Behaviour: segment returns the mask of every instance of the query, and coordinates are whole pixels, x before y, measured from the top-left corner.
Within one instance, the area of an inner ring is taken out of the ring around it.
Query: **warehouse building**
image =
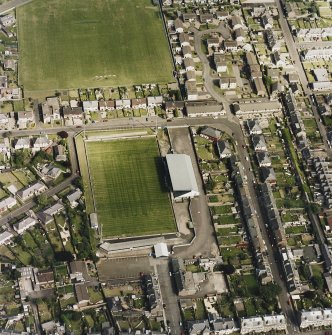
[[[195,197],[199,195],[198,187],[193,168],[190,156],[183,154],[169,154],[165,156],[168,168],[172,186],[173,196],[175,201],[181,201],[181,200]]]

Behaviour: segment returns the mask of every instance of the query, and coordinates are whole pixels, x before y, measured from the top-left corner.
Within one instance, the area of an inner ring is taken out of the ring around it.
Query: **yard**
[[[103,227],[102,232],[105,237],[120,236],[133,236],[174,232],[175,228],[168,190],[165,186],[163,168],[159,155],[155,138],[136,138],[132,140],[118,140],[99,142],[87,142],[86,145],[95,202],[99,221]],[[83,179],[89,178],[82,173]]]
[[[150,0],[101,0],[89,1],[73,0],[69,1],[61,0],[35,0],[17,9],[19,50],[20,54],[19,65],[19,81],[26,91],[43,91],[68,88],[118,86],[145,83],[164,83],[173,81],[171,58],[158,7],[152,5]]]

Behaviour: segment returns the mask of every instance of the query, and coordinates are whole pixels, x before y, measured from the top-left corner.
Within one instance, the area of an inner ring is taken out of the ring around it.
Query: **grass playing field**
[[[172,74],[172,63],[158,7],[152,5],[150,0],[35,0],[17,9],[19,49],[19,81],[27,92],[32,91],[41,91],[70,88],[102,87],[128,85],[146,83],[162,83],[174,81]]]
[[[99,221],[102,225],[102,231],[103,237],[124,236],[135,236],[172,232],[176,230],[167,189],[164,185],[163,169],[161,159],[159,155],[155,138],[134,138],[136,139],[117,140],[98,142],[86,142],[86,147],[93,192]]]

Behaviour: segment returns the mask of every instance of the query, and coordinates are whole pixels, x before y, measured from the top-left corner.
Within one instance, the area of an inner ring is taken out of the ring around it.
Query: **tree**
[[[216,266],[214,270],[216,271],[220,271],[224,272],[225,275],[230,275],[234,273],[235,271],[235,269],[233,265],[229,264],[220,264],[216,265]]]
[[[44,207],[45,206],[48,204],[48,198],[46,194],[39,194],[41,195],[37,196],[36,200],[37,204]]]
[[[14,155],[13,160],[14,165],[18,168],[22,168],[28,165],[30,161],[30,151],[26,149],[22,149],[24,150],[16,150],[16,151]]]
[[[69,136],[68,133],[66,131],[61,131],[56,134],[63,139],[69,138],[67,137]]]
[[[277,296],[281,293],[281,289],[278,285],[273,283],[270,283],[266,285],[260,287],[260,295],[267,303],[271,303],[276,297]]]
[[[314,275],[312,278],[312,283],[317,290],[321,290],[322,292],[324,285],[324,281],[321,275]]]

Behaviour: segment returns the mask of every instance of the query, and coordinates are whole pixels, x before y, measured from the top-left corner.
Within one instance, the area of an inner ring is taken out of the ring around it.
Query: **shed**
[[[169,252],[166,243],[158,243],[154,245],[155,257],[158,258],[163,257],[167,257],[169,256]]]

